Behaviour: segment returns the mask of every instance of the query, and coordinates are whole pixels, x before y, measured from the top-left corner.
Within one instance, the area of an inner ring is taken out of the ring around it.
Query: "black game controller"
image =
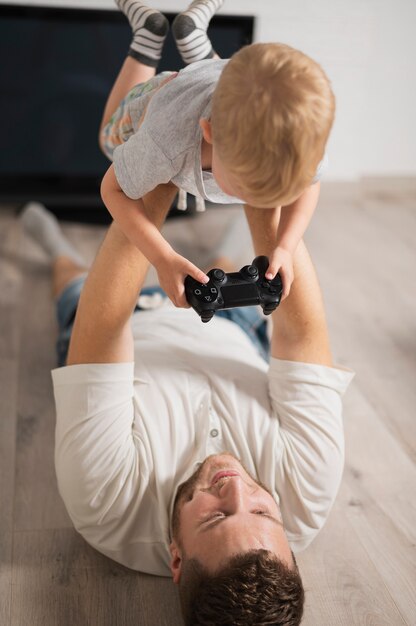
[[[207,274],[211,280],[206,284],[201,283],[188,275],[185,280],[185,293],[188,302],[201,318],[202,322],[208,322],[217,310],[238,307],[257,305],[261,306],[265,315],[272,313],[280,303],[282,292],[282,281],[279,273],[271,280],[265,279],[265,274],[269,265],[268,257],[264,256],[257,256],[250,265],[244,266],[239,272],[227,273],[220,269],[212,269]]]

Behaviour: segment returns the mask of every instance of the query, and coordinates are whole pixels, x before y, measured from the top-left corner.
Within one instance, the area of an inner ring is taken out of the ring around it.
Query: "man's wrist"
[[[151,260],[149,257],[149,260],[153,266],[157,269],[158,266],[169,261],[170,257],[174,254],[174,250],[170,244],[165,240],[161,244],[156,247],[153,254]]]
[[[292,240],[293,241],[289,241],[285,239],[283,240],[278,240],[276,246],[276,250],[280,250],[283,252],[288,254],[293,257],[295,253],[297,247],[299,243],[299,241],[296,242]]]
[[[270,257],[277,245],[277,234],[280,217],[280,207],[273,209],[257,209],[246,204],[244,207],[247,221],[251,234],[253,245],[256,255],[265,255]]]

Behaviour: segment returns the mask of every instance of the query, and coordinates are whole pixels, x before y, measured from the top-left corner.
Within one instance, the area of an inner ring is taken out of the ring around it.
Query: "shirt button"
[[[212,429],[210,432],[211,437],[217,437],[219,433],[220,432],[216,429]]]

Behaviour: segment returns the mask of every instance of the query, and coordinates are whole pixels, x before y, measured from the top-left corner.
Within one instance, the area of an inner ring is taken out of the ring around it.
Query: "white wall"
[[[221,10],[223,14],[253,14],[257,16],[256,41],[280,41],[300,49],[321,63],[332,82],[337,99],[337,116],[328,147],[330,163],[327,179],[338,180],[350,180],[365,176],[416,176],[416,0],[257,0],[227,0]],[[114,8],[113,0],[9,0],[18,4]],[[149,0],[149,6],[173,12],[182,10],[188,5],[186,0]]]

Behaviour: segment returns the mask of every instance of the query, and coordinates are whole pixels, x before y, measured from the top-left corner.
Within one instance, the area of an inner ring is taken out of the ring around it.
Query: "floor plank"
[[[409,543],[409,548],[416,545],[416,529],[414,523],[416,508],[415,500],[410,496],[416,492],[416,467],[386,426],[380,422],[379,415],[356,384],[345,403],[347,419],[346,431],[347,460],[345,473],[349,483],[353,481],[375,500],[386,516],[392,520],[399,531],[404,534]]]
[[[349,364],[357,373],[357,381],[362,383],[380,417],[412,459],[416,461],[416,422],[413,417],[416,400],[416,387],[413,383],[416,366],[416,291],[414,287],[414,271],[416,267],[416,253],[414,247],[404,245],[398,234],[389,239],[383,213],[372,210],[370,214],[362,209],[358,198],[348,202],[341,199],[335,208],[327,201],[323,203],[310,230],[309,240],[324,292],[333,346],[337,357]],[[415,212],[408,208],[407,213]]]
[[[20,324],[21,330],[18,381],[18,412],[16,446],[15,512],[14,527],[16,531],[34,529],[67,527],[71,524],[57,491],[54,466],[54,432],[55,418],[50,370],[55,366],[55,341],[56,325],[51,296],[51,272],[49,264],[43,257],[38,255],[35,244],[25,239],[22,243],[21,257],[24,276],[23,285],[24,302],[20,312]]]
[[[11,626],[75,626],[147,626],[155,624],[162,626],[177,626],[178,601],[172,581],[137,573],[122,566],[101,555],[86,544],[82,538],[71,529],[44,531],[20,531],[15,534],[13,583],[13,605]]]
[[[383,510],[373,501],[368,498],[359,498],[355,497],[350,499],[350,506],[347,513],[347,518],[364,550],[365,550],[383,581],[385,586],[406,623],[410,625],[416,623],[415,589],[416,571],[415,544],[407,539],[404,533],[399,532],[390,516],[386,516]]]
[[[21,292],[21,275],[19,265],[16,259],[19,237],[19,230],[12,213],[8,212],[2,215],[0,234],[0,423],[0,624],[9,625],[11,605],[11,586],[13,531],[13,516],[15,476],[15,450],[17,403],[19,328],[15,322],[16,312],[19,308],[19,303]]]
[[[354,528],[345,517],[344,511],[334,511],[324,530],[318,537],[311,548],[299,556],[298,560],[304,583],[306,595],[305,616],[303,622],[303,626],[349,626],[353,625],[378,626],[406,625],[375,566],[362,547]]]

